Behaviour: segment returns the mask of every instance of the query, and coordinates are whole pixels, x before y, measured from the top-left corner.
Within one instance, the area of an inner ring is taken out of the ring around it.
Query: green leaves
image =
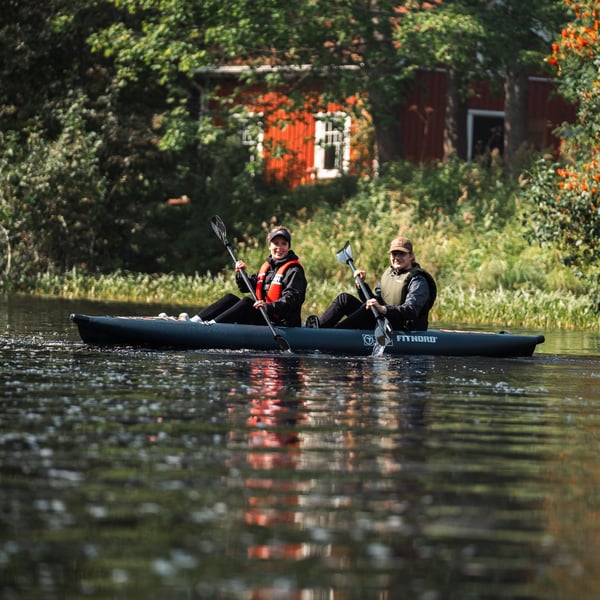
[[[597,42],[597,34],[600,24],[596,2],[588,0],[578,3],[574,11],[573,20],[567,24],[553,46],[553,53],[548,62],[558,68],[559,82],[562,91],[570,98],[577,101],[577,120],[575,124],[565,125],[560,129],[563,140],[558,162],[540,162],[533,171],[528,195],[533,205],[531,216],[526,220],[531,228],[531,238],[545,244],[552,244],[561,248],[564,262],[596,284],[596,290],[600,292],[600,273],[597,266],[600,258],[600,136],[597,123],[600,113],[600,85],[598,81],[598,67],[600,63],[600,54]]]
[[[15,259],[14,266],[23,277],[55,265],[61,268],[69,268],[75,264],[91,264],[100,242],[99,238],[91,234],[103,212],[106,182],[100,173],[97,155],[99,139],[95,133],[85,131],[85,97],[73,97],[70,103],[55,114],[62,125],[61,134],[54,140],[47,139],[41,130],[30,132],[24,146],[20,145],[17,152],[3,152],[0,164],[0,192],[4,225],[12,244]],[[2,146],[13,145],[15,137],[2,138]]]

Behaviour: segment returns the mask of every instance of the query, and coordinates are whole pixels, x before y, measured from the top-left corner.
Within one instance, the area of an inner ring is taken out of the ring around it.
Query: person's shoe
[[[190,321],[197,323],[204,323],[203,319],[198,315],[195,315],[190,318]]]
[[[190,321],[190,317],[189,317],[188,313],[183,312],[179,314],[178,319],[180,321]]]
[[[162,312],[158,314],[158,317],[161,318],[166,319],[170,317],[164,312]]]
[[[216,323],[216,321],[214,320],[210,320],[206,321],[202,321],[202,324],[209,326],[210,326]]]
[[[317,315],[309,315],[306,320],[305,325],[305,327],[310,328],[318,328],[320,327],[320,323],[319,318]]]

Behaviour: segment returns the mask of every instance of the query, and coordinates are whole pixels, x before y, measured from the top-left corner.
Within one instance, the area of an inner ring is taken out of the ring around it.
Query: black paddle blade
[[[210,219],[212,229],[220,240],[226,245],[228,245],[227,234],[225,225],[221,218],[217,214]]]
[[[274,337],[274,338],[280,351],[287,352],[291,352],[291,348],[287,340],[282,336],[278,334],[277,333]]]

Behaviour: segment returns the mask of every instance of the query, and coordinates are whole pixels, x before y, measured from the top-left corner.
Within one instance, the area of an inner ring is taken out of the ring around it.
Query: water
[[[545,332],[547,339],[532,358],[506,359],[427,357],[350,358],[235,352],[159,352],[96,349],[83,346],[67,316],[74,311],[95,314],[154,314],[155,308],[13,298],[0,298],[0,582],[1,598],[169,598],[300,599],[593,598],[600,582],[596,567],[600,558],[600,391],[600,334],[587,332]]]

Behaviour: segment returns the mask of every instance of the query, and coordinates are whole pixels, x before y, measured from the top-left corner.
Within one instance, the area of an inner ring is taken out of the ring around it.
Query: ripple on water
[[[3,588],[49,597],[60,595],[150,597],[193,596],[204,597],[297,596],[396,597],[399,592],[415,598],[472,597],[545,597],[544,584],[555,594],[595,584],[593,558],[598,554],[593,501],[597,487],[595,442],[599,428],[598,357],[537,355],[530,359],[287,356],[237,352],[162,352],[89,349],[68,337],[65,331],[2,338],[0,376],[0,514],[5,526],[0,552]],[[560,577],[563,572],[579,573],[576,579]]]

